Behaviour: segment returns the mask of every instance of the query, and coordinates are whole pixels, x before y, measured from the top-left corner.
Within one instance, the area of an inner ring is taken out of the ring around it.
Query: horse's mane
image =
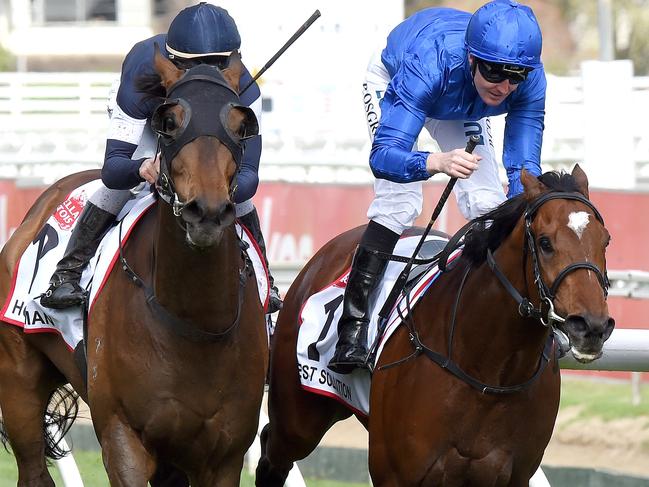
[[[162,101],[166,96],[166,91],[162,83],[161,76],[157,73],[146,73],[137,77],[134,82],[136,90],[143,95],[143,99],[146,101],[151,100]]]
[[[527,207],[527,200],[523,193],[511,199],[507,200],[493,210],[473,220],[474,225],[465,238],[465,246],[463,252],[463,256],[476,265],[485,261],[488,249],[494,251],[513,230],[518,221]],[[564,172],[551,171],[545,173],[537,178],[549,191],[578,192],[578,186],[572,175]]]

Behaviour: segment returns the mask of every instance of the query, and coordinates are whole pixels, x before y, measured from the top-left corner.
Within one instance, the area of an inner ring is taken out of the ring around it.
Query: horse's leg
[[[44,434],[44,417],[50,395],[63,382],[60,375],[45,356],[27,343],[21,329],[10,325],[0,324],[0,405],[4,430],[11,446],[17,462],[19,478],[17,483],[19,487],[55,486],[53,480],[48,472],[45,459],[46,445]]]
[[[152,487],[187,487],[190,485],[186,474],[180,470],[169,464],[163,463],[158,463],[158,466],[154,475],[150,482]]]
[[[155,458],[147,451],[135,431],[119,419],[116,415],[112,415],[104,424],[99,426],[99,436],[101,441],[103,461],[112,487],[145,487],[155,474],[157,466]]]
[[[261,456],[256,471],[256,487],[282,487],[295,461],[307,457],[316,447],[324,435],[335,422],[351,416],[351,412],[344,407],[327,398],[299,390],[296,398],[287,398],[281,402],[285,409],[274,414],[271,407],[270,423],[265,426],[261,434]]]
[[[190,479],[190,485],[193,487],[239,487],[241,479],[241,474],[243,467],[243,463],[245,452],[237,451],[226,455],[209,464],[198,474]]]

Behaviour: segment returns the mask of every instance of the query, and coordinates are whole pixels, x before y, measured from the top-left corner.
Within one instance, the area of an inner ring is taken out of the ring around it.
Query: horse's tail
[[[53,391],[49,399],[44,418],[44,423],[45,457],[56,460],[63,458],[71,451],[69,449],[61,446],[61,442],[70,429],[79,412],[79,396],[70,385],[64,385]],[[4,423],[0,418],[0,441],[6,450],[8,450],[9,444],[8,437],[5,428]]]

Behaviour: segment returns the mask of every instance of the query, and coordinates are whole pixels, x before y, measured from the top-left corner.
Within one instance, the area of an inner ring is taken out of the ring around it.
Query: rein
[[[200,329],[194,324],[180,318],[165,308],[156,297],[154,289],[143,280],[132,268],[128,263],[123,253],[122,236],[122,220],[119,225],[119,256],[122,267],[132,282],[143,290],[148,304],[152,312],[174,333],[190,341],[197,343],[213,343],[219,341],[231,333],[238,325],[240,321],[244,292],[251,267],[250,261],[245,251],[246,245],[241,239],[237,238],[241,251],[244,266],[239,271],[239,283],[237,309],[235,317],[231,324],[224,330],[219,332],[211,332]]]
[[[531,224],[539,208],[546,202],[556,199],[576,200],[588,206],[598,220],[603,224],[603,219],[600,213],[588,199],[578,193],[560,192],[548,192],[540,196],[529,205],[524,214],[525,224],[525,234],[523,268],[526,266],[528,248],[532,258],[533,270],[541,301],[537,309],[531,301],[519,293],[499,268],[490,249],[487,250],[487,264],[502,285],[518,304],[518,312],[521,317],[537,319],[544,327],[555,329],[554,323],[564,323],[566,319],[555,313],[553,301],[559,286],[568,274],[579,269],[586,269],[594,272],[607,296],[609,282],[606,274],[590,262],[579,262],[571,264],[562,269],[549,288],[542,278],[534,235],[531,229]],[[549,333],[535,371],[531,377],[522,383],[509,386],[487,385],[464,371],[452,358],[457,313],[463,289],[472,267],[469,263],[464,272],[452,310],[449,331],[447,356],[445,356],[429,348],[420,340],[411,311],[409,295],[405,296],[408,314],[404,317],[397,306],[397,312],[409,330],[409,339],[415,349],[409,356],[392,363],[381,366],[378,370],[384,370],[401,364],[422,354],[438,365],[483,394],[510,394],[524,391],[537,381],[547,366],[555,343],[554,334]],[[474,223],[470,222],[453,236],[444,250],[439,266],[443,272],[446,268],[446,258]]]

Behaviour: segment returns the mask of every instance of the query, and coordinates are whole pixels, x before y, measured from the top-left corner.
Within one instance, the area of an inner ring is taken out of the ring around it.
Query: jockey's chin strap
[[[237,235],[237,240],[239,244],[244,265],[239,270],[239,285],[236,314],[233,320],[224,330],[217,332],[211,332],[200,329],[197,325],[180,318],[165,308],[156,297],[153,287],[149,285],[131,268],[124,255],[122,241],[122,220],[119,224],[119,257],[122,268],[134,284],[143,289],[147,303],[154,314],[172,332],[192,342],[199,343],[212,343],[220,341],[230,334],[240,324],[241,312],[247,280],[251,273],[252,265],[246,252],[247,244]]]

